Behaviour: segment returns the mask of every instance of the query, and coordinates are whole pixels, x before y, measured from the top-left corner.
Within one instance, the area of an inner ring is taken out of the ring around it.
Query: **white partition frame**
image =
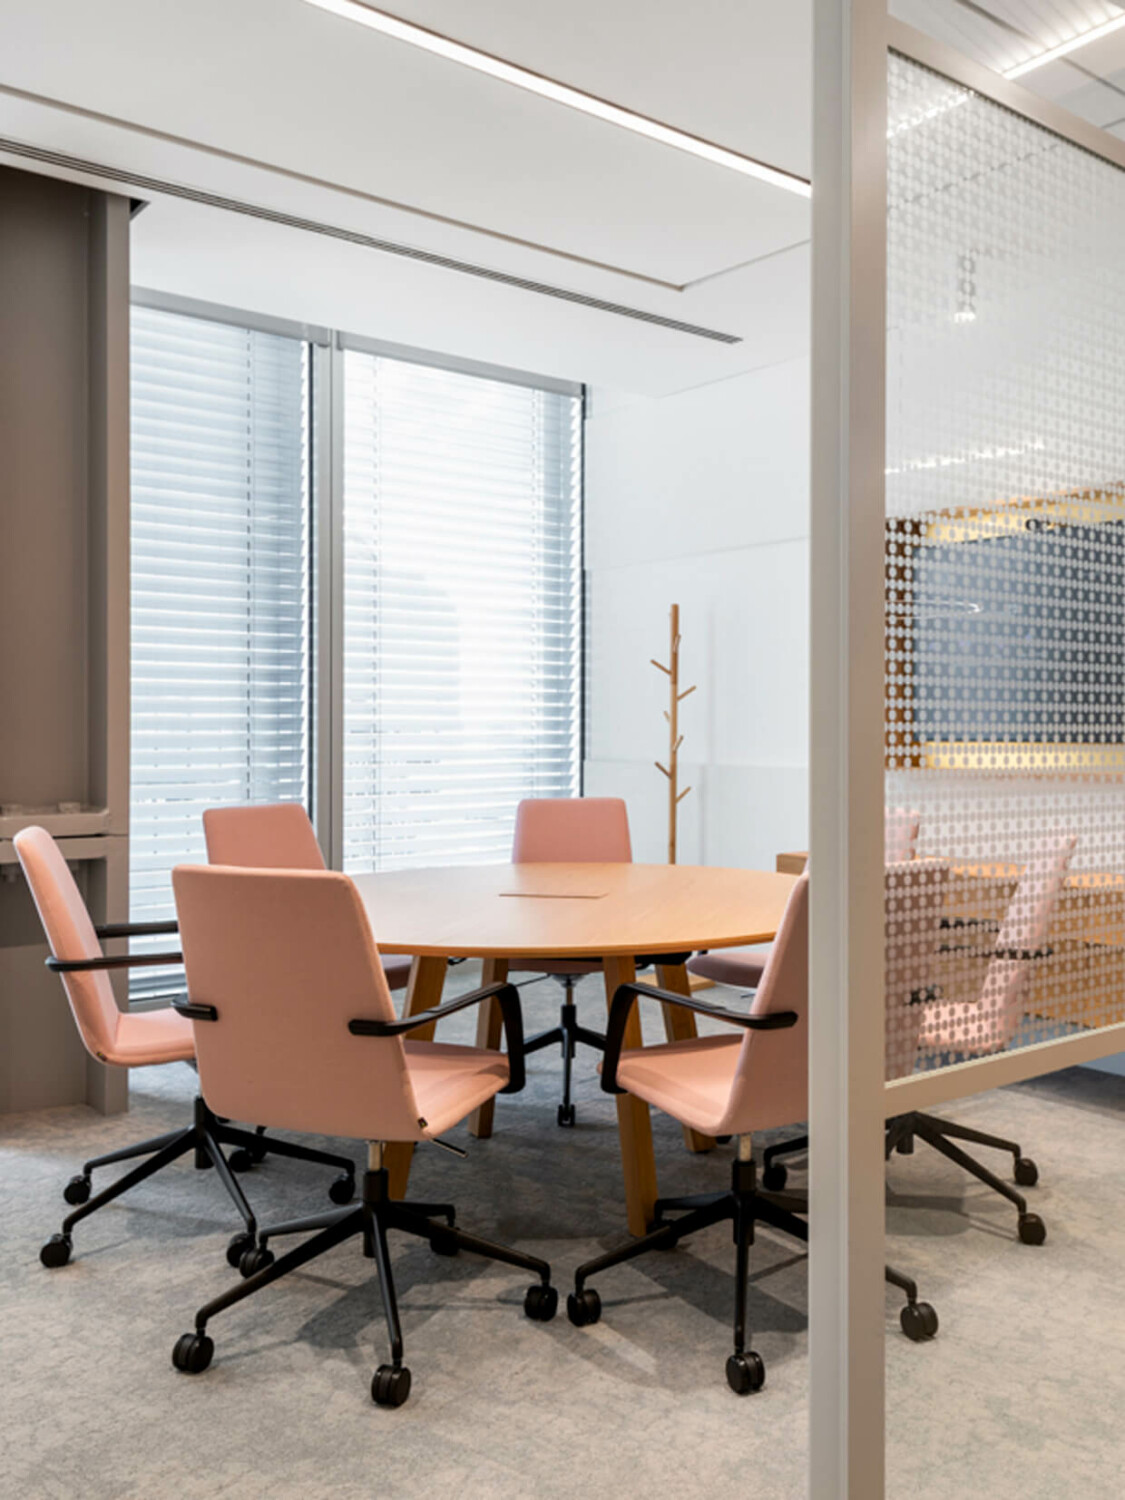
[[[884,1492],[883,902],[881,882],[864,881],[859,873],[882,863],[884,635],[883,604],[886,167],[886,0],[817,0],[814,9],[813,331],[812,347],[810,824],[811,892],[810,919],[810,1398],[809,1491],[814,1500],[877,1500]]]
[[[1047,128],[1097,156],[1125,169],[1125,143],[887,15],[884,0],[816,0],[814,99],[812,489],[810,852],[815,879],[811,901],[810,1160],[812,1205],[810,1247],[810,1494],[814,1500],[880,1500],[885,1491],[883,1240],[884,1230],[884,1118],[1117,1053],[1125,1048],[1125,1025],[1111,1026],[884,1083],[882,888],[860,876],[882,861],[884,637],[884,550],[887,53],[892,50]]]

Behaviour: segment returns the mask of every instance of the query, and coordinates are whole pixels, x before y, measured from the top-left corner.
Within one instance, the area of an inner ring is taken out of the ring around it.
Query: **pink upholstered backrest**
[[[941,923],[945,910],[951,867],[950,860],[909,858],[886,866],[884,914],[885,952],[884,987],[885,1013],[885,1076],[889,1079],[908,1075],[914,1071],[926,1010],[925,995],[936,990],[939,980],[939,953],[943,935]]]
[[[913,859],[921,821],[919,813],[903,808],[884,808],[884,861],[887,866]]]
[[[632,856],[626,804],[619,798],[562,798],[558,799],[525,799],[518,805],[512,855],[512,862],[581,862],[614,863],[631,862]]]
[[[53,957],[68,961],[102,956],[102,949],[79,889],[55,840],[42,827],[30,827],[15,834],[14,846],[32,894]],[[120,1015],[106,971],[62,974],[65,990],[85,1047],[96,1057],[105,1060],[112,1055]]]
[[[1049,844],[1035,855],[1024,869],[996,940],[997,949],[1036,949],[1046,941],[1049,926],[1077,844],[1077,836],[1067,836]]]
[[[1043,947],[1078,840],[1076,836],[1067,836],[1054,841],[1035,854],[1024,870],[994,944],[997,950],[1031,954]],[[1022,994],[1030,976],[1033,957],[994,958],[989,965],[980,1002],[980,1020],[976,1029],[975,1048],[990,1042],[997,1047],[1006,1045],[1022,1021]]]
[[[792,1028],[770,1032],[748,1031],[744,1034],[726,1122],[721,1133],[742,1133],[801,1121],[807,1118],[807,1054],[809,877],[807,873],[798,878],[792,890],[750,1010],[754,1016],[779,1011],[795,1011],[800,1019]]]
[[[203,822],[209,864],[217,865],[288,869],[324,870],[325,864],[314,830],[304,807],[299,802],[212,808],[204,811]]]
[[[218,1021],[195,1021],[196,1052],[203,1096],[216,1113],[277,1128],[363,1139],[406,1140],[418,1137],[418,1112],[407,1073],[402,1040],[352,1036],[347,1029],[351,1018],[394,1019],[395,1013],[364,908],[351,879],[335,872],[258,870],[213,866],[180,866],[172,873],[190,1000],[217,1008]]]

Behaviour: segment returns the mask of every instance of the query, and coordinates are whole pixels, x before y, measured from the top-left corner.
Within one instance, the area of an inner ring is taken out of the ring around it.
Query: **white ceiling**
[[[804,200],[601,122],[291,0],[195,0],[189,5],[136,0],[55,0],[50,6],[0,0],[0,134],[19,141],[408,246],[740,337],[730,347],[338,241],[137,189],[150,205],[134,223],[134,279],[160,289],[476,358],[653,394],[696,385],[807,350],[809,206]],[[558,7],[499,0],[384,0],[394,13],[632,109],[798,173],[810,171],[811,0],[576,0]],[[1114,0],[892,0],[895,13],[999,71],[1120,11]],[[1023,83],[1125,137],[1125,31],[1025,76]]]
[[[1109,0],[891,0],[890,9],[895,15],[1000,73],[1121,14],[1125,6]],[[1099,41],[1088,44],[1056,61],[1027,73],[1019,79],[1021,85],[1057,103],[1085,119],[1125,139],[1125,28]]]
[[[1,0],[0,135],[439,253],[744,337],[735,349],[545,299],[144,192],[151,205],[134,223],[136,281],[496,361],[559,373],[647,390],[697,383],[775,356],[776,308],[754,291],[756,261],[776,302],[778,271],[769,258],[788,255],[784,297],[795,321],[786,349],[806,326],[808,203],[799,197],[608,125],[292,0],[196,0],[190,5],[153,5],[150,0],[58,0],[51,7]],[[553,10],[516,0],[387,0],[395,13],[707,138],[797,172],[809,171],[811,0],[778,6],[761,0],[615,0],[578,0]]]
[[[643,5],[576,0],[555,7],[520,0],[387,0],[386,8],[407,19],[680,128],[806,176],[811,172],[810,74],[812,39],[811,4],[760,0],[649,0]]]

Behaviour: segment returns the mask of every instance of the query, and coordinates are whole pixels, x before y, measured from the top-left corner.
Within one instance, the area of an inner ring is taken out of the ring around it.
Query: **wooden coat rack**
[[[679,625],[679,605],[673,604],[670,610],[670,664],[666,666],[653,658],[650,662],[669,678],[670,704],[664,716],[669,726],[669,750],[667,766],[658,761],[654,763],[668,781],[668,864],[675,864],[677,856],[677,812],[679,804],[691,790],[690,786],[678,791],[678,753],[684,739],[678,728],[679,704],[695,690],[695,685],[679,691],[679,655],[681,639]]]

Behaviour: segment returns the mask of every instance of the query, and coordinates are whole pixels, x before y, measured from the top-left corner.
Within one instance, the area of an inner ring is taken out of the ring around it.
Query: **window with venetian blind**
[[[343,863],[349,871],[502,861],[509,855],[515,806],[522,797],[577,795],[580,775],[581,507],[581,399],[579,395],[352,350],[345,353],[344,550]]]
[[[310,571],[309,346],[302,340],[135,305],[131,333],[132,506],[131,547],[132,734],[131,741],[130,909],[133,921],[173,916],[170,871],[176,863],[204,858],[201,813],[209,806],[257,801],[308,800],[310,773]],[[158,993],[172,982],[165,971],[141,970],[132,975],[132,994]]]

